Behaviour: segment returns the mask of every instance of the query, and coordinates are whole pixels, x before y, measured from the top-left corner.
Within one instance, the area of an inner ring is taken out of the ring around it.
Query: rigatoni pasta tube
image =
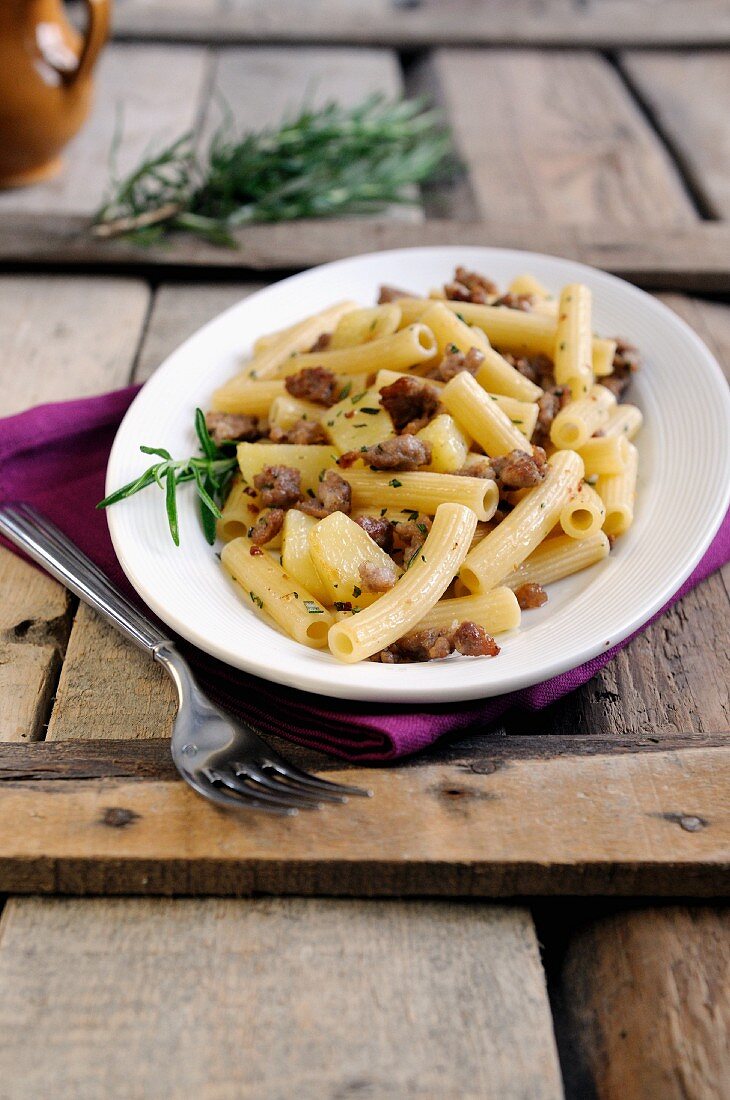
[[[503,307],[452,301],[443,303],[452,311],[460,313],[466,323],[482,328],[492,345],[519,354],[543,354],[553,357],[557,330],[557,318],[538,312],[526,312]],[[595,373],[596,357],[603,363],[612,363],[616,345],[615,341],[593,336],[592,349]],[[604,369],[602,373],[611,373]]]
[[[428,443],[431,448],[431,461],[427,468],[432,471],[443,473],[453,473],[464,465],[470,445],[470,441],[453,418],[447,414],[440,414],[435,417],[423,428],[416,433],[418,438]]]
[[[478,383],[487,391],[491,393],[499,394],[519,400],[533,402],[538,400],[542,394],[542,389],[522,374],[491,346],[488,350],[483,351],[484,361],[477,371],[475,376]]]
[[[255,522],[259,509],[254,503],[250,492],[245,492],[249,488],[240,476],[236,476],[221,511],[221,515],[216,524],[217,537],[226,542],[246,534],[250,526]]]
[[[372,341],[393,334],[398,330],[401,319],[401,310],[397,303],[388,303],[373,307],[352,310],[341,317],[333,333],[329,346],[333,350],[352,346]]]
[[[221,554],[222,565],[240,587],[253,608],[266,613],[289,635],[297,641],[312,648],[321,648],[326,644],[328,631],[333,621],[331,613],[308,591],[285,571],[271,555],[257,547],[247,538],[237,538],[227,544]]]
[[[583,539],[594,535],[600,531],[605,519],[605,507],[601,498],[591,486],[583,483],[575,494],[562,509],[560,513],[559,521],[564,533],[575,539]]]
[[[623,404],[614,406],[610,411],[608,419],[603,427],[604,435],[608,437],[624,436],[631,441],[643,425],[643,415],[637,406]]]
[[[494,587],[534,550],[558,521],[563,507],[575,493],[583,477],[583,462],[574,451],[561,451],[551,457],[545,479],[522,499],[498,526],[469,552],[460,572],[460,578],[472,593],[481,593]]]
[[[441,599],[418,623],[416,629],[447,629],[454,624],[471,621],[481,626],[490,634],[496,634],[519,627],[521,616],[520,608],[512,589],[505,587],[498,587],[480,595]]]
[[[473,329],[447,308],[443,302],[433,301],[423,312],[419,318],[419,323],[424,324],[431,329],[437,341],[439,355],[443,356],[452,351],[459,351],[465,354],[473,347],[484,353],[489,349],[489,342],[481,330]]]
[[[437,351],[437,343],[432,331],[423,325],[414,324],[392,335],[360,345],[332,350],[298,355],[285,363],[287,373],[291,373],[292,369],[300,370],[319,366],[336,373],[375,372],[381,368],[388,368],[396,371],[406,369],[418,363],[433,358]]]
[[[578,451],[583,459],[586,478],[591,478],[599,475],[620,473],[625,467],[628,460],[628,453],[629,442],[627,437],[620,435],[604,435],[589,439]]]
[[[331,627],[328,637],[329,647],[336,658],[349,663],[366,659],[412,630],[427,611],[435,605],[451,582],[466,554],[476,526],[476,516],[472,510],[459,504],[443,504],[437,509],[431,530],[409,568],[390,591],[383,594],[378,601],[358,614]]]
[[[416,471],[412,472],[376,472],[367,470],[345,469],[339,471],[341,476],[349,482],[352,490],[353,505],[357,508],[368,508],[375,511],[383,507],[406,511],[420,511],[428,515],[434,515],[440,505],[447,502],[454,502],[472,509],[478,520],[486,521],[493,516],[498,504],[499,492],[495,481],[458,475]]]
[[[320,334],[335,325],[340,316],[356,307],[354,302],[343,301],[307,318],[283,331],[280,337],[260,352],[247,364],[244,375],[250,379],[260,380],[272,377],[277,373],[278,369],[289,357],[312,346]]]
[[[305,493],[309,490],[316,491],[322,472],[336,465],[336,457],[331,446],[276,443],[262,443],[240,443],[237,448],[237,458],[242,477],[247,485],[253,486],[254,478],[268,466],[290,466],[300,471],[301,488]]]
[[[529,440],[534,432],[539,412],[538,404],[534,402],[521,401],[514,398],[499,394],[488,394],[491,398],[508,417],[513,425]]]
[[[588,395],[593,383],[591,309],[591,293],[588,287],[578,283],[572,283],[563,288],[560,298],[554,355],[554,375],[557,384],[570,387],[572,401]]]
[[[557,414],[551,426],[550,437],[553,444],[559,448],[579,449],[593,436],[594,432],[603,427],[616,400],[612,392],[602,385],[594,385],[587,396],[571,402]]]
[[[324,605],[328,600],[330,594],[322,582],[311,558],[309,547],[309,534],[319,521],[293,507],[286,511],[282,533],[282,568]]]
[[[526,436],[513,425],[509,417],[480,385],[468,371],[462,371],[451,379],[441,392],[441,401],[459,424],[475,439],[490,457],[504,456],[515,449],[531,453],[531,446]]]
[[[239,375],[215,391],[211,399],[211,407],[213,411],[241,415],[266,416],[272,401],[286,393],[284,379],[276,379],[261,381],[253,381],[244,375]]]
[[[615,537],[625,533],[633,522],[638,468],[638,452],[634,445],[629,443],[629,453],[627,463],[623,473],[599,477],[596,485],[596,489],[604,503],[606,511],[604,530],[609,535]]]
[[[306,420],[314,422],[319,422],[326,410],[320,405],[292,397],[288,394],[284,394],[277,397],[272,401],[268,414],[269,428],[275,427],[283,431],[288,431],[298,420]]]
[[[566,535],[561,535],[547,539],[539,546],[515,569],[502,579],[502,584],[514,590],[526,583],[535,583],[545,586],[585,569],[606,557],[610,548],[609,540],[602,530],[588,538],[579,540]]]
[[[382,548],[376,544],[361,526],[342,512],[337,511],[324,518],[312,528],[309,534],[309,546],[311,558],[323,585],[328,593],[328,603],[351,602],[362,607],[368,606],[382,597],[381,591],[369,589],[363,578],[360,567],[374,567],[385,581],[391,577],[393,584],[402,571]]]

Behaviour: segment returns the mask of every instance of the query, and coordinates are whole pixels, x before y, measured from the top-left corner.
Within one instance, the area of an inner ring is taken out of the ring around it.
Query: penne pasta
[[[593,385],[591,309],[591,292],[585,285],[574,283],[563,288],[560,298],[554,353],[554,374],[557,385],[566,385],[570,388],[572,401],[587,396]]]
[[[221,554],[221,564],[239,586],[251,607],[270,616],[284,632],[302,644],[314,648],[326,646],[328,631],[334,621],[332,615],[315,597],[285,571],[271,555],[257,547],[247,538],[236,538],[225,546]]]
[[[311,558],[327,596],[326,604],[351,603],[360,607],[367,607],[382,596],[382,590],[368,585],[368,576],[373,575],[386,582],[390,576],[393,585],[402,571],[393,561],[356,522],[341,512],[335,512],[315,524],[309,534],[309,547]]]
[[[553,421],[550,432],[550,440],[558,448],[576,450],[584,446],[596,431],[603,428],[616,401],[615,397],[611,391],[600,385],[594,385],[587,396],[571,402],[558,413]]]
[[[474,346],[483,353],[489,350],[489,343],[484,334],[478,329],[473,329],[447,308],[446,303],[433,301],[424,310],[419,319],[419,323],[426,325],[433,333],[437,341],[439,358],[451,352],[459,351],[465,354]]]
[[[494,399],[485,391],[468,371],[462,371],[450,380],[441,393],[441,400],[456,421],[483,449],[488,456],[495,457],[505,455],[515,449],[531,452],[531,447],[527,438],[517,427]]]
[[[275,340],[254,357],[247,365],[243,373],[249,380],[260,380],[272,377],[279,372],[282,365],[292,356],[308,350],[320,335],[335,325],[340,316],[355,308],[354,303],[347,301],[343,301],[288,328]]]
[[[320,421],[325,410],[321,405],[292,397],[285,393],[273,399],[269,409],[268,416],[269,428],[277,428],[285,432],[293,427],[296,422],[300,420]]]
[[[490,349],[484,352],[485,360],[480,366],[475,376],[477,382],[489,393],[500,395],[524,402],[536,402],[542,395],[542,389],[522,374],[494,349]]]
[[[508,417],[513,425],[529,440],[535,430],[539,409],[538,404],[534,402],[521,401],[501,394],[489,394],[490,397]]]
[[[333,350],[350,347],[392,335],[398,330],[401,319],[401,310],[397,303],[390,303],[368,308],[352,310],[341,317],[332,336],[329,346]]]
[[[424,325],[414,324],[392,335],[360,345],[308,354],[300,354],[280,365],[280,373],[286,365],[287,372],[320,366],[335,373],[370,373],[386,367],[393,370],[404,370],[434,357],[437,352],[437,344],[433,333]]]
[[[481,593],[494,587],[534,550],[558,521],[563,508],[577,490],[583,475],[583,463],[574,451],[560,451],[551,458],[545,479],[520,501],[493,531],[470,551],[459,574],[462,581],[472,593]]]
[[[216,524],[217,537],[226,543],[234,538],[246,535],[248,530],[255,521],[260,510],[251,495],[245,492],[248,487],[238,474],[234,479],[227,497],[221,511],[221,515]]]
[[[334,657],[348,663],[366,659],[409,632],[438,601],[451,582],[467,552],[476,526],[476,515],[467,507],[457,504],[441,504],[436,512],[431,530],[425,542],[408,569],[391,590],[383,594],[378,601],[358,614],[335,624],[329,630],[328,641]]]
[[[561,510],[559,517],[560,526],[565,534],[575,539],[583,539],[596,535],[601,529],[605,519],[605,507],[601,498],[592,487],[584,482],[580,486],[576,493]]]
[[[282,567],[291,577],[323,604],[328,603],[329,591],[322,582],[310,554],[309,541],[309,533],[319,523],[316,519],[296,509],[291,509],[286,512],[282,533]]]
[[[599,477],[596,485],[596,489],[604,504],[606,512],[604,530],[608,536],[616,537],[625,533],[633,522],[638,468],[638,453],[634,445],[629,443],[628,459],[624,470],[618,474]]]
[[[278,397],[286,394],[284,379],[276,379],[265,381],[251,381],[246,375],[239,375],[214,392],[211,399],[211,407],[214,411],[232,414],[266,417],[271,403]]]
[[[633,440],[643,424],[643,415],[637,406],[625,405],[617,405],[610,410],[608,419],[603,427],[604,435],[609,437],[618,436],[623,436],[629,440]]]
[[[498,587],[480,595],[470,595],[439,600],[434,606],[418,623],[416,629],[447,629],[466,621],[475,622],[492,635],[515,629],[519,626],[521,617],[520,608],[512,590],[506,587]]]
[[[535,583],[546,586],[589,567],[607,556],[611,546],[604,531],[599,532],[585,539],[575,539],[566,534],[546,539],[519,565],[502,578],[502,584],[514,590],[527,583]]]
[[[478,520],[484,521],[490,519],[496,510],[500,494],[494,481],[465,476],[445,475],[429,472],[375,472],[366,470],[346,469],[340,471],[341,476],[351,485],[353,505],[363,509],[378,510],[383,507],[406,511],[411,510],[433,516],[442,503],[454,502],[469,508],[474,512]]]
[[[584,462],[585,474],[586,478],[594,478],[600,475],[609,474],[616,474],[622,472],[627,463],[629,454],[629,442],[627,437],[622,435],[605,435],[589,439],[578,451]]]
[[[515,277],[508,286],[508,293],[515,295],[530,295],[535,301],[548,300],[554,300],[553,296],[544,285],[539,282],[535,277],[528,273]]]

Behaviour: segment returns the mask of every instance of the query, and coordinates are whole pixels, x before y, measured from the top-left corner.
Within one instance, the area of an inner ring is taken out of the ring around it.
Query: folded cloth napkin
[[[250,721],[264,732],[273,732],[301,744],[352,760],[383,762],[423,749],[446,734],[493,722],[513,706],[538,711],[592,678],[630,639],[569,672],[532,687],[498,697],[458,704],[402,706],[339,702],[272,684],[231,668],[185,643],[180,643],[206,691],[222,705]],[[93,507],[103,497],[106,464],[116,430],[136,391],[134,387],[97,397],[41,406],[0,421],[0,500],[31,502],[71,537],[128,595],[138,602],[119,566],[110,541],[105,515]],[[677,599],[730,559],[730,511],[703,559],[670,603]]]

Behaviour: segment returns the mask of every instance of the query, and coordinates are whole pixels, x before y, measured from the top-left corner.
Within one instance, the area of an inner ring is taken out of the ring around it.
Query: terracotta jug
[[[0,0],[0,187],[24,185],[52,176],[61,168],[59,152],[83,124],[90,108],[92,87],[91,72],[108,33],[111,0],[84,0],[88,15],[85,36],[80,36],[66,19],[61,0]]]

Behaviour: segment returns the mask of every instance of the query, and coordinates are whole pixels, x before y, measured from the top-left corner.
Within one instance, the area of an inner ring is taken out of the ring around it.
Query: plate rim
[[[730,419],[730,392],[716,357],[690,325],[663,302],[618,276],[569,258],[527,250],[485,246],[451,244],[380,250],[345,257],[298,272],[253,292],[211,318],[170,352],[132,401],[117,430],[107,464],[106,493],[113,487],[112,471],[122,449],[125,425],[164,383],[176,357],[192,343],[204,340],[209,330],[247,303],[275,288],[295,286],[316,272],[333,272],[356,261],[384,260],[395,255],[452,254],[457,251],[461,257],[499,255],[500,261],[529,264],[531,260],[567,265],[616,285],[638,297],[649,310],[683,332],[714,379],[716,390]],[[730,501],[730,477],[715,505],[712,522],[698,532],[691,552],[687,553],[680,568],[674,568],[662,587],[643,603],[641,611],[628,617],[608,641],[580,646],[581,656],[559,654],[541,666],[536,675],[525,669],[508,673],[497,683],[462,685],[455,688],[447,679],[424,690],[423,684],[378,684],[377,703],[455,703],[500,696],[544,682],[582,665],[619,644],[652,619],[682,585],[704,555],[722,523]],[[324,697],[373,702],[373,685],[366,684],[351,686],[344,684],[333,673],[360,666],[323,664],[319,672],[314,665],[303,677],[279,669],[246,654],[233,655],[229,648],[201,634],[164,605],[127,557],[119,530],[121,523],[111,508],[106,515],[115,554],[129,582],[151,610],[170,628],[203,651],[228,665],[263,679]],[[390,666],[373,665],[373,669],[390,671]],[[451,660],[439,664],[453,666]]]

